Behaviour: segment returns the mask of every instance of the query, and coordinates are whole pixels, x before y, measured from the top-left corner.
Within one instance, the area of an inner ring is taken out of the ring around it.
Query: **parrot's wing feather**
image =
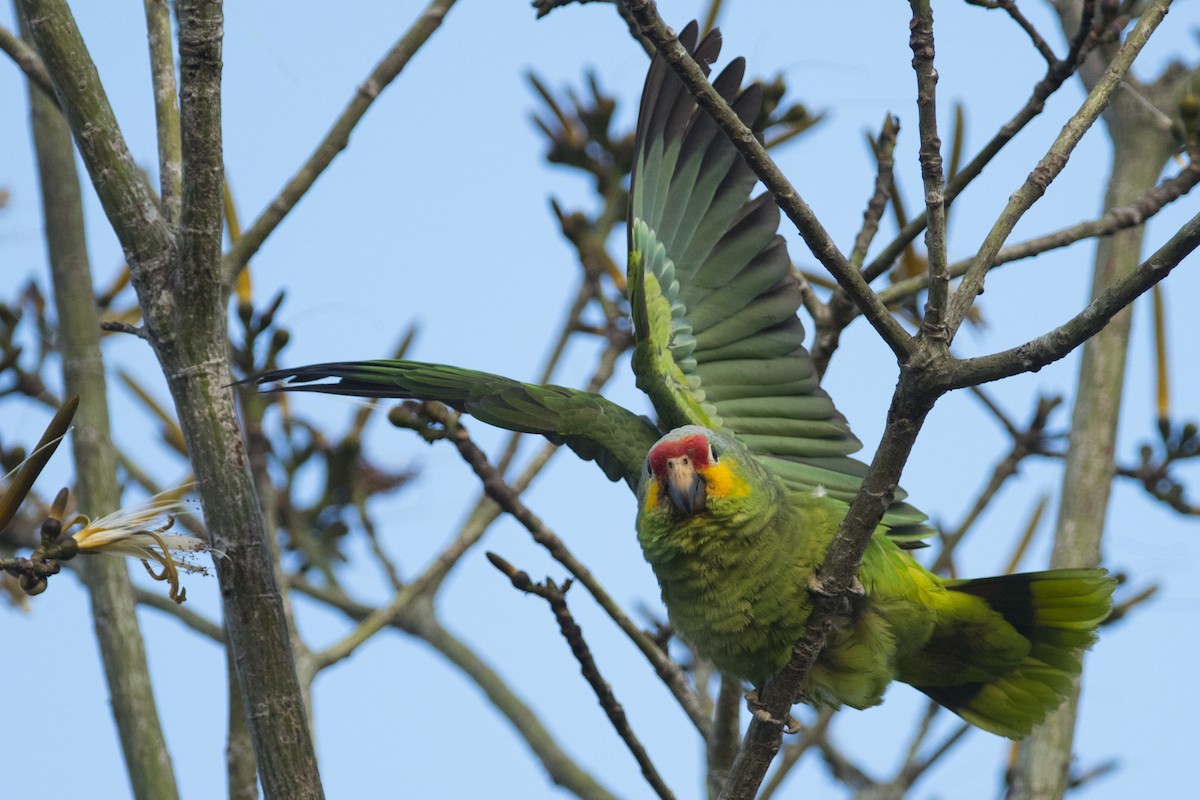
[[[846,502],[857,491],[865,466],[848,456],[862,447],[819,384],[817,370],[803,343],[805,333],[797,313],[803,299],[782,237],[778,233],[780,210],[768,193],[749,199],[757,178],[726,136],[701,109],[667,63],[656,56],[647,77],[639,117],[631,186],[629,237],[629,288],[637,344],[633,361],[639,387],[649,395],[665,429],[691,424],[730,431],[791,489],[823,489]],[[746,124],[753,125],[761,107],[761,88],[754,84],[741,91],[744,60],[733,60],[711,84]],[[678,37],[707,74],[721,47],[716,30],[697,43],[697,27],[691,22]],[[926,517],[913,507],[897,504],[883,522],[898,529],[919,524]]]
[[[328,363],[262,373],[248,380],[258,383],[280,382],[276,390],[317,392],[366,397],[437,400],[487,423],[509,430],[540,434],[554,442],[565,444],[583,458],[595,461],[612,481],[623,479],[635,489],[647,452],[661,434],[649,420],[595,394],[553,385],[537,386],[482,372],[414,361],[381,360],[373,361]],[[321,380],[335,381],[327,383],[310,383]]]

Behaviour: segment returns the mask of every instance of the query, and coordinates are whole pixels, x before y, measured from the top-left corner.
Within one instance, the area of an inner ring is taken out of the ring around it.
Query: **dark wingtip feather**
[[[262,386],[273,383],[278,385],[267,387],[264,391],[297,391],[380,398],[402,398],[407,396],[393,385],[364,380],[364,369],[374,362],[327,362],[294,368],[273,370],[255,375],[238,382],[240,385],[251,384]],[[317,384],[313,382],[336,378],[336,382]]]

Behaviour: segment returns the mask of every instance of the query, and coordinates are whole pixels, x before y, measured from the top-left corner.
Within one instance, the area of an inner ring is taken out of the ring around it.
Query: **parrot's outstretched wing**
[[[816,368],[803,343],[804,329],[796,314],[803,298],[782,237],[778,233],[780,211],[768,193],[749,199],[757,178],[725,135],[695,101],[666,61],[656,56],[648,74],[642,98],[635,147],[629,222],[629,288],[637,345],[633,361],[639,387],[649,395],[665,429],[691,424],[731,431],[787,485],[800,489],[824,488],[829,495],[848,502],[857,490],[866,466],[848,456],[862,447],[819,384]],[[745,62],[738,57],[711,83],[746,125],[753,126],[761,108],[761,90],[757,83],[741,90]],[[707,74],[720,49],[720,36],[715,30],[698,42],[694,21],[678,37]],[[898,502],[883,521],[896,531],[921,524],[926,515]]]
[[[625,480],[635,491],[647,452],[661,434],[651,422],[598,395],[566,387],[533,385],[482,372],[415,361],[381,360],[373,361],[325,363],[264,373],[249,379],[258,384],[280,382],[276,390],[317,392],[366,397],[437,400],[491,425],[514,431],[540,434],[557,443],[565,444],[586,460],[594,460],[611,480]],[[331,383],[310,383],[333,378]]]

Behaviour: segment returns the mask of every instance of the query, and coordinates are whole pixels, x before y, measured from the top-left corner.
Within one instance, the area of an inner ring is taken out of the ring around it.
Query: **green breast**
[[[680,521],[664,510],[642,509],[638,520],[638,535],[645,556],[657,576],[671,620],[677,630],[722,672],[760,684],[786,664],[794,643],[801,637],[810,608],[806,585],[811,556],[803,550],[812,537],[806,535],[799,515],[784,503],[768,504],[756,514],[743,503],[712,502],[708,513]]]

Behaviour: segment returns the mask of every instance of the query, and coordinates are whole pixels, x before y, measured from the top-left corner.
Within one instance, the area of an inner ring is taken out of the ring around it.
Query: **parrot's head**
[[[698,426],[685,426],[671,431],[652,446],[646,459],[640,496],[646,508],[670,513],[677,518],[687,518],[708,512],[726,500],[742,497],[749,493],[749,488],[739,469],[741,446],[726,434]]]

